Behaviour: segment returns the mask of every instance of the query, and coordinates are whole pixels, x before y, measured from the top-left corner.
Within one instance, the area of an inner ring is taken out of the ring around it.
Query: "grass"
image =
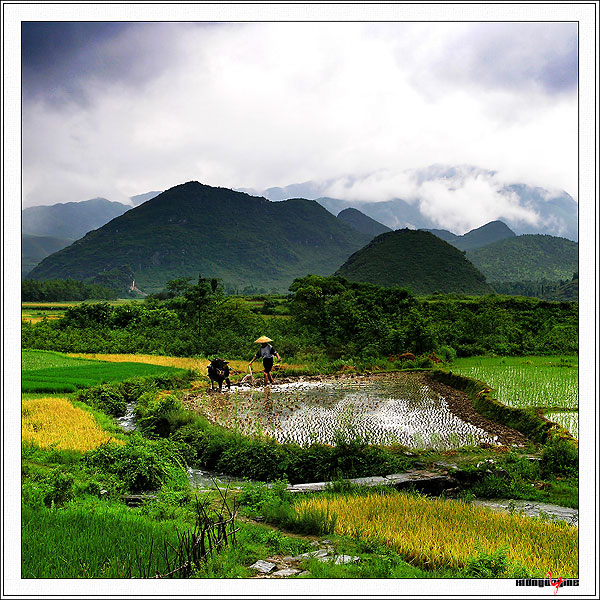
[[[22,514],[22,537],[25,542],[22,547],[22,577],[26,579],[33,578],[113,578],[126,577],[130,558],[134,559],[131,576],[140,577],[140,570],[135,561],[136,552],[147,562],[151,545],[158,547],[165,538],[175,545],[176,539],[175,527],[183,528],[186,523],[169,521],[155,522],[122,505],[97,501],[68,505],[59,509],[33,509],[25,504]],[[155,551],[155,568],[165,572],[166,562]]]
[[[513,515],[496,512],[464,502],[420,497],[401,493],[374,493],[366,495],[344,495],[315,497],[301,500],[294,505],[298,514],[308,511],[318,511],[329,514],[334,521],[336,534],[381,543],[391,548],[411,564],[426,568],[444,568],[465,569],[479,555],[491,555],[505,549],[507,562],[505,576],[529,576],[543,577],[548,570],[569,577],[578,577],[578,530],[566,524],[555,522],[548,522],[519,515]]]

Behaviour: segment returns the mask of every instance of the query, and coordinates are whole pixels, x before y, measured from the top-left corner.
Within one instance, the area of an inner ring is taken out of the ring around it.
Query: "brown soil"
[[[479,427],[493,436],[498,436],[498,442],[506,446],[516,445],[517,446],[524,446],[528,444],[528,439],[524,434],[509,427],[490,420],[477,412],[474,408],[471,400],[466,393],[436,381],[424,374],[422,375],[424,382],[429,387],[445,399],[451,411],[457,416],[464,421]]]

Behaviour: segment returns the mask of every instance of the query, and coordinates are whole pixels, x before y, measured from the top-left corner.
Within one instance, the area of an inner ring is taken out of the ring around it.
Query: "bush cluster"
[[[147,377],[135,377],[117,383],[97,385],[80,391],[76,399],[111,416],[118,417],[125,415],[128,403],[136,401],[148,392],[156,392],[160,388],[175,388],[182,387],[189,383],[193,376],[189,371],[184,374],[170,374]]]
[[[155,440],[146,439],[138,434],[130,437],[127,444],[121,445],[108,443],[86,453],[82,459],[84,464],[102,472],[116,475],[129,491],[143,491],[156,490],[166,485],[184,488],[188,485],[186,469],[186,454],[189,455],[189,450],[182,445],[167,439]]]

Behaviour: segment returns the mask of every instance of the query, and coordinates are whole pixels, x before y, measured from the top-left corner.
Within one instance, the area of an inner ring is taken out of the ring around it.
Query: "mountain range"
[[[388,232],[392,231],[390,228],[369,217],[356,209],[352,208],[348,208],[341,211],[337,216],[338,219],[346,223],[359,231],[372,237]]]
[[[98,282],[103,273],[118,271],[122,274],[133,273],[137,287],[145,292],[160,291],[169,280],[181,277],[207,277],[221,279],[225,287],[235,291],[247,289],[286,292],[294,279],[308,274],[329,275],[345,261],[348,256],[366,244],[372,238],[336,218],[314,200],[298,199],[276,202],[227,189],[207,186],[197,182],[189,182],[174,187],[130,210],[63,249],[46,258],[28,274],[31,279],[69,278]]]
[[[445,218],[442,211],[431,211],[431,199],[436,193],[443,193],[444,199],[449,199],[453,194],[463,192],[474,182],[480,194],[493,194],[495,204],[499,207],[497,216],[491,220],[500,220],[518,235],[534,233],[546,234],[578,241],[578,204],[569,194],[561,190],[551,190],[518,182],[506,183],[500,180],[495,172],[470,165],[450,166],[436,164],[427,167],[403,172],[399,179],[385,172],[376,172],[361,176],[348,176],[320,181],[312,181],[280,187],[273,187],[262,190],[244,190],[276,201],[294,197],[313,198],[335,215],[346,208],[353,207],[392,229],[408,228],[415,229],[439,229]],[[468,197],[475,211],[479,202],[476,192]],[[406,189],[406,197],[400,190],[394,195],[394,188]],[[367,202],[364,197],[369,193],[370,198]]]
[[[161,193],[151,192],[131,197],[132,206],[99,199],[23,210],[22,273],[36,279],[73,278],[112,286],[122,291],[127,289],[135,278],[137,286],[145,292],[159,291],[170,278],[203,276],[221,279],[227,291],[245,293],[286,292],[293,279],[311,273],[329,275],[335,272],[352,274],[363,260],[365,247],[375,238],[388,235],[385,244],[377,243],[371,268],[376,274],[383,264],[396,273],[384,273],[383,285],[408,285],[400,275],[405,267],[389,267],[396,260],[421,264],[418,254],[407,253],[389,227],[351,206],[336,211],[345,201],[321,198],[317,201],[300,198],[274,201],[233,190],[188,182]],[[478,284],[481,273],[493,285],[504,284],[497,289],[521,291],[542,289],[535,282],[563,282],[571,279],[578,270],[578,244],[569,239],[543,234],[518,235],[502,221],[496,220],[460,235],[444,229],[424,227],[416,239],[424,252],[431,254],[440,250],[430,236],[456,249],[476,272],[474,286],[456,282],[447,289],[445,279],[457,266],[444,270],[433,261],[425,263],[421,275],[413,270],[412,288],[437,291],[490,290]],[[27,231],[37,228],[56,235],[33,235]],[[419,222],[415,206],[405,203],[412,212],[412,221]],[[382,247],[390,254],[387,262],[379,260]],[[73,240],[85,228],[90,228],[83,237]],[[376,203],[382,206],[395,204],[391,201]],[[441,254],[446,259],[450,251],[446,248]],[[285,188],[279,188],[277,193],[285,196]],[[569,287],[576,289],[577,280]],[[317,192],[316,184],[309,188]]]
[[[430,229],[425,229],[461,250],[470,250],[482,247],[501,240],[512,237],[516,237],[516,234],[504,223],[500,221],[494,221],[466,233],[464,235],[458,236],[446,230]]]
[[[50,206],[34,206],[22,210],[22,233],[31,235],[56,237],[72,239],[77,239],[83,236],[88,232],[102,226],[112,219],[121,215],[132,207],[119,202],[113,202],[103,198],[95,198],[79,202],[58,203]]]

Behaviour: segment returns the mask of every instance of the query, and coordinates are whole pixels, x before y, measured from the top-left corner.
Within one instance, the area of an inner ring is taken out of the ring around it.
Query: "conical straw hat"
[[[262,336],[255,340],[255,343],[266,343],[274,341],[265,336]]]

